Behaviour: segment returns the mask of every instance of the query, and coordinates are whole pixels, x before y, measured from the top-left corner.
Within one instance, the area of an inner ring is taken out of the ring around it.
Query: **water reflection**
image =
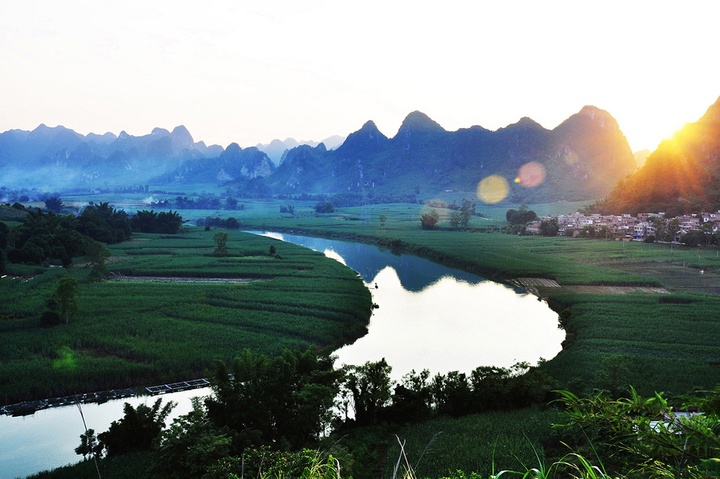
[[[368,335],[337,351],[338,362],[348,364],[360,364],[385,358],[393,368],[393,378],[398,379],[412,370],[428,369],[433,373],[446,373],[450,371],[469,372],[479,366],[509,367],[520,360],[534,364],[541,358],[552,359],[559,351],[565,333],[557,328],[557,314],[530,295],[519,295],[513,290],[498,283],[484,281],[473,284],[445,276],[419,293],[404,290],[395,269],[386,266],[374,279],[379,288],[372,289],[374,301],[381,307],[373,313]]]
[[[404,254],[398,254],[390,249],[366,244],[269,232],[260,232],[254,231],[250,233],[259,234],[306,247],[317,251],[324,252],[327,256],[337,259],[359,273],[366,283],[371,283],[378,274],[386,267],[390,267],[395,270],[404,289],[408,291],[419,292],[444,277],[450,276],[469,283],[475,284],[486,280],[479,276],[454,268],[450,268],[420,257]]]
[[[74,448],[80,445],[80,435],[85,432],[81,416],[76,405],[39,410],[32,415],[19,417],[0,416],[0,479],[9,479],[26,476],[40,471],[52,469],[80,461],[83,457],[75,454]],[[136,407],[141,404],[152,406],[158,397],[141,396],[108,401],[102,404],[82,404],[82,411],[88,427],[99,433],[107,430],[112,422],[124,417],[123,408],[126,402]],[[191,409],[190,398],[210,394],[209,388],[174,393],[162,396],[164,404],[172,400],[178,404],[168,418],[168,423],[180,415],[188,413]]]
[[[558,328],[557,314],[533,296],[511,287],[490,281],[458,269],[449,268],[419,257],[398,254],[370,245],[276,233],[261,233],[319,251],[358,271],[373,295],[373,301],[381,307],[373,312],[367,335],[336,352],[339,364],[360,364],[385,358],[393,370],[392,378],[397,380],[412,370],[428,369],[434,374],[452,371],[469,372],[479,366],[507,367],[524,360],[533,365],[541,359],[552,359],[560,350],[565,333]]]

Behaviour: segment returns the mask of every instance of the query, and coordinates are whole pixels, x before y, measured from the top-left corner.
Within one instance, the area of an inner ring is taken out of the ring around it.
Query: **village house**
[[[640,240],[657,234],[658,221],[661,225],[667,225],[672,219],[677,219],[679,228],[674,237],[674,242],[679,242],[681,237],[689,232],[711,227],[712,234],[720,231],[720,211],[713,213],[705,213],[686,215],[668,219],[664,212],[649,213],[639,213],[634,218],[631,214],[611,215],[603,215],[597,214],[587,215],[577,212],[565,215],[540,217],[526,226],[526,234],[540,234],[540,227],[542,222],[557,218],[559,236],[578,236],[591,227],[595,235],[604,233],[616,239],[622,238]]]

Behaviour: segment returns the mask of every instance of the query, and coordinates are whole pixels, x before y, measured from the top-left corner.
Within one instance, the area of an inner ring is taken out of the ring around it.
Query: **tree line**
[[[113,423],[107,432],[91,437],[84,435],[77,452],[84,455],[105,454],[109,457],[139,450],[153,450],[156,465],[155,474],[161,477],[186,478],[201,477],[213,468],[217,472],[219,459],[224,464],[239,464],[228,458],[250,457],[261,450],[289,453],[320,446],[331,429],[333,437],[340,437],[362,428],[394,424],[408,424],[440,416],[456,417],[480,412],[512,409],[548,403],[554,383],[548,376],[525,363],[518,363],[510,368],[480,367],[469,374],[455,372],[431,377],[427,370],[409,373],[399,383],[391,380],[391,367],[384,359],[359,366],[334,367],[333,358],[312,349],[285,351],[274,357],[247,350],[230,364],[219,363],[212,379],[212,395],[195,401],[191,412],[178,418],[161,432],[157,425],[164,416],[158,402],[151,408],[139,406],[137,410],[126,404],[125,417]],[[241,473],[230,465],[221,477]],[[359,470],[354,477],[364,476]],[[150,431],[154,437],[147,441]]]
[[[139,211],[132,215],[114,208],[106,202],[96,204],[92,203],[86,207],[77,215],[64,215],[49,210],[44,212],[41,208],[23,209],[25,213],[21,220],[21,224],[11,228],[7,224],[0,222],[0,272],[4,271],[4,260],[14,263],[37,264],[56,262],[68,268],[75,257],[86,256],[95,242],[106,244],[114,244],[129,240],[133,231],[154,233],[175,234],[182,230],[183,218],[176,212]],[[62,208],[51,198],[48,203],[55,209]]]
[[[125,406],[124,415],[100,435],[91,429],[82,434],[76,452],[87,457],[113,457],[140,451],[152,452],[152,477],[193,478],[259,477],[277,469],[278,477],[305,477],[302,472],[318,462],[318,454],[307,451],[332,445],[332,454],[340,457],[345,477],[376,477],[376,449],[387,445],[367,443],[370,431],[390,431],[383,425],[412,423],[440,416],[452,416],[553,404],[564,412],[560,423],[554,425],[555,436],[548,439],[546,454],[567,457],[567,446],[574,450],[573,458],[592,457],[613,473],[629,473],[628,477],[718,477],[716,459],[720,453],[720,431],[717,426],[720,409],[720,387],[695,397],[676,398],[672,402],[660,394],[644,399],[631,388],[618,397],[601,390],[584,399],[571,392],[554,390],[553,382],[539,370],[521,362],[509,368],[479,367],[468,375],[456,372],[431,377],[427,371],[409,373],[397,384],[390,379],[391,367],[384,360],[335,369],[332,358],[309,349],[302,351],[286,351],[273,357],[246,351],[230,365],[219,363],[212,381],[212,395],[193,399],[192,410],[165,427],[165,421],[174,404],[157,400],[153,405]],[[672,411],[679,405],[701,408],[704,413],[686,417]]]

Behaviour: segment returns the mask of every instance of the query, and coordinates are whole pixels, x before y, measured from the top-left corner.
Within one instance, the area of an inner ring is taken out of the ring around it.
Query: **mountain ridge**
[[[49,179],[89,186],[102,182],[120,184],[188,184],[212,181],[242,193],[277,195],[313,194],[385,195],[434,194],[447,190],[474,191],[482,179],[490,175],[501,175],[508,183],[508,200],[524,202],[594,199],[607,195],[618,180],[635,170],[633,155],[617,123],[608,112],[592,106],[586,106],[551,131],[527,117],[493,132],[476,125],[450,132],[421,111],[413,111],[406,116],[394,137],[388,139],[371,119],[332,150],[323,143],[301,144],[283,150],[280,160],[275,161],[259,146],[243,148],[233,142],[226,148],[195,141],[185,126],[179,125],[172,130],[156,127],[148,135],[134,136],[123,131],[115,137],[112,133],[82,135],[64,127],[40,126],[31,132],[12,130],[0,134],[0,171],[5,179],[47,181],[46,187],[57,189]],[[523,166],[529,164],[542,173],[542,181],[532,184],[520,174]],[[19,158],[33,169],[32,175],[18,176]],[[274,146],[287,147],[279,139]]]

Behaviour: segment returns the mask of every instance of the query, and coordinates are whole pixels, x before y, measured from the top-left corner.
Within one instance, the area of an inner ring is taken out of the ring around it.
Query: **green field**
[[[4,304],[0,321],[0,403],[122,387],[134,387],[206,376],[216,360],[229,361],[246,348],[267,353],[310,346],[335,348],[364,334],[371,309],[370,295],[360,278],[352,271],[319,253],[271,239],[242,233],[230,233],[227,257],[214,256],[213,232],[197,231],[189,234],[169,236],[135,234],[132,241],[113,246],[109,269],[117,275],[145,277],[131,281],[108,280],[97,283],[86,282],[88,270],[79,265],[66,271],[60,268],[8,268],[10,276],[0,281],[0,301]],[[46,301],[53,293],[58,280],[68,273],[78,278],[78,312],[68,325],[42,328],[39,319]],[[209,278],[242,278],[252,280],[242,283],[197,281]],[[151,277],[184,277],[192,282],[154,282]],[[275,246],[275,255],[268,254],[271,246]]]
[[[371,205],[340,209],[331,214],[315,215],[310,201],[247,200],[238,211],[181,210],[187,221],[185,235],[158,237],[135,234],[133,241],[112,247],[111,271],[126,275],[214,277],[272,279],[245,284],[132,283],[107,281],[99,284],[81,283],[79,314],[70,326],[42,330],[37,319],[63,270],[12,266],[18,274],[34,278],[0,282],[3,304],[0,399],[16,398],[20,393],[34,396],[156,381],[204,374],[214,359],[229,359],[245,347],[269,351],[306,344],[333,346],[361,334],[370,298],[351,272],[323,260],[319,254],[268,239],[231,233],[231,254],[222,258],[213,256],[212,234],[191,225],[194,220],[208,216],[235,217],[244,228],[299,232],[375,243],[420,255],[501,281],[542,277],[557,281],[561,288],[547,288],[539,292],[562,317],[568,336],[561,354],[542,365],[565,385],[590,388],[613,377],[623,388],[632,383],[644,393],[660,390],[679,392],[720,384],[720,351],[709,338],[718,337],[719,250],[633,242],[507,235],[497,231],[504,225],[505,207],[480,206],[467,231],[451,229],[447,221],[450,211],[441,210],[440,230],[423,231],[418,218],[427,208],[418,204]],[[665,287],[665,294],[608,290],[601,287]],[[555,204],[532,207],[547,214],[565,212],[576,204]],[[328,279],[347,274],[348,289]],[[279,206],[292,203],[296,214],[280,214]],[[82,281],[87,271],[77,266],[69,271]],[[281,261],[268,254],[270,244],[275,244]],[[100,381],[90,380],[87,371],[99,371]],[[234,334],[221,333],[228,324]],[[207,347],[196,348],[198,337]]]
[[[230,358],[246,346],[266,352],[310,343],[332,347],[361,331],[371,299],[354,274],[332,262],[320,261],[320,254],[264,238],[231,233],[230,254],[223,258],[213,257],[212,233],[187,224],[187,234],[171,237],[136,235],[131,242],[113,246],[110,269],[121,274],[204,278],[241,277],[259,280],[243,284],[108,282],[81,285],[81,310],[68,327],[38,328],[37,311],[63,271],[57,269],[43,270],[30,281],[16,283],[11,310],[3,322],[2,367],[6,367],[8,355],[15,354],[15,363],[0,372],[4,378],[18,367],[24,376],[38,378],[17,386],[41,395],[36,385],[61,378],[55,384],[85,384],[93,378],[79,374],[97,370],[110,379],[140,384],[155,378],[186,375],[190,371],[203,372],[213,360]],[[483,217],[473,217],[468,231],[455,230],[449,227],[446,210],[438,231],[421,231],[419,218],[424,206],[405,204],[344,208],[331,214],[314,215],[311,202],[296,202],[295,215],[279,214],[279,206],[288,201],[247,201],[242,211],[181,211],[182,217],[192,220],[209,216],[236,217],[245,228],[300,232],[328,237],[354,239],[415,253],[504,282],[526,277],[553,279],[560,285],[537,291],[558,313],[567,334],[562,353],[540,366],[558,380],[558,385],[585,393],[597,387],[621,393],[632,383],[645,396],[659,390],[679,395],[720,384],[720,299],[719,250],[633,242],[513,236],[501,233],[506,207],[480,207]],[[456,470],[475,471],[487,478],[493,468],[523,470],[539,466],[544,454],[564,454],[552,440],[550,424],[559,420],[557,411],[550,409],[501,412],[365,431],[343,439],[344,446],[377,472],[376,477],[390,477],[400,452],[396,436],[405,443],[405,453],[420,477],[440,477]],[[551,213],[569,205],[540,205],[536,210]],[[77,266],[70,272],[82,278],[87,272]],[[272,243],[282,260],[267,254]]]
[[[469,231],[454,230],[442,219],[438,230],[425,231],[420,228],[419,216],[424,210],[422,205],[397,204],[347,208],[325,215],[298,214],[294,217],[279,214],[255,215],[250,207],[239,218],[244,227],[306,232],[317,235],[378,243],[414,253],[500,281],[508,281],[519,278],[547,278],[557,281],[561,287],[543,289],[541,293],[561,316],[568,335],[562,352],[543,366],[565,386],[588,390],[615,380],[615,388],[625,389],[630,383],[646,394],[661,391],[683,393],[696,388],[708,388],[720,383],[720,350],[715,339],[720,336],[720,256],[716,248],[688,248],[675,245],[556,237],[552,238],[510,235],[496,232],[504,223],[504,209],[482,207],[478,210],[486,216],[472,218]],[[615,289],[646,286],[666,289],[664,294],[634,291]],[[540,205],[543,211],[558,213],[551,205]],[[579,285],[585,285],[583,294],[574,290]],[[444,211],[440,216],[447,218],[450,212]],[[379,215],[387,217],[382,223]]]

